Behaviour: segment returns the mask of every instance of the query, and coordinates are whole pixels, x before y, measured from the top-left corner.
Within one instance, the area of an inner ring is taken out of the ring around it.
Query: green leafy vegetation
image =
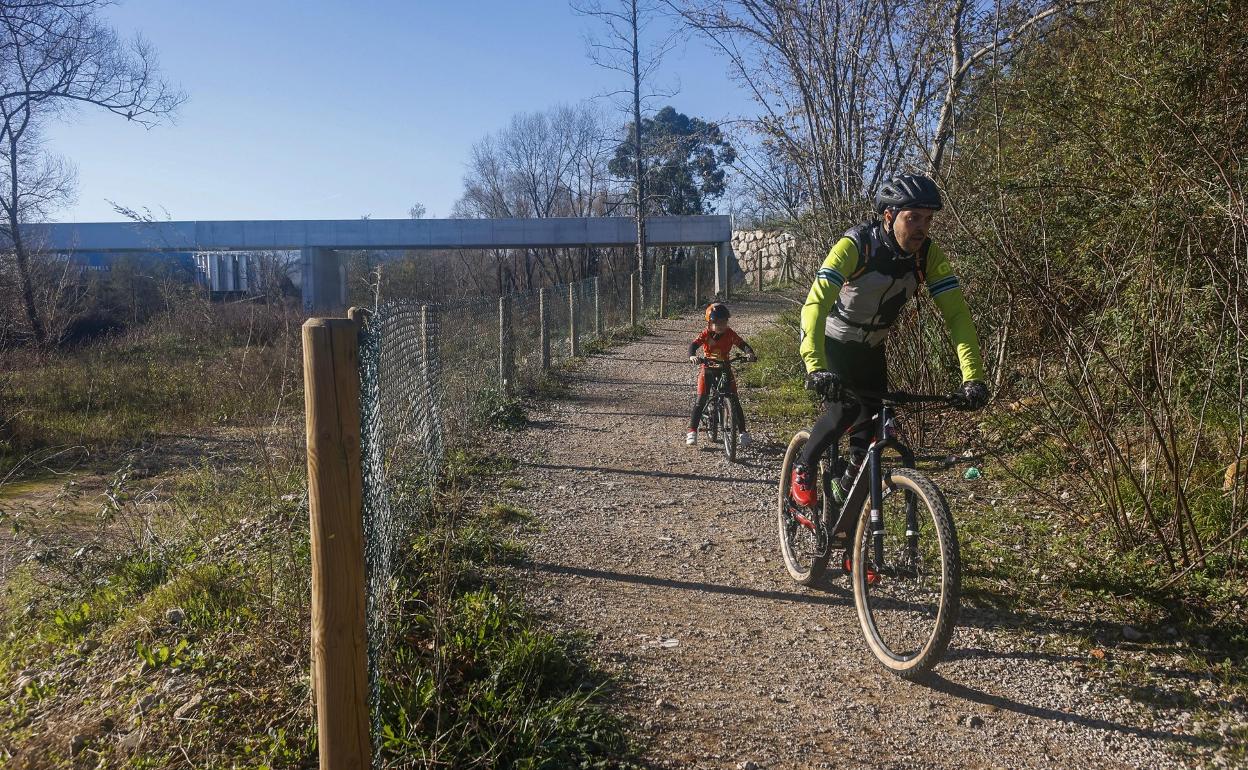
[[[459,515],[463,495],[496,482],[483,469],[500,467],[491,457],[462,455],[452,461],[448,479],[474,478],[472,490],[452,484],[440,493],[414,529],[419,532],[401,567],[402,605],[408,608],[391,634],[407,643],[397,645],[384,670],[381,719],[383,757],[398,762],[419,756],[423,762],[468,767],[602,767],[627,765],[633,752],[620,721],[604,707],[610,684],[588,665],[583,641],[547,633],[509,588],[499,567],[523,557],[523,551],[507,538],[512,526],[529,518],[526,511],[498,501],[472,516]]]
[[[772,325],[751,336],[748,341],[758,356],[758,361],[740,368],[740,383],[746,389],[742,395],[744,405],[751,413],[776,426],[783,433],[790,433],[808,427],[816,402],[815,397],[804,388],[805,369],[798,352],[800,321],[798,309],[790,309],[780,314]]]

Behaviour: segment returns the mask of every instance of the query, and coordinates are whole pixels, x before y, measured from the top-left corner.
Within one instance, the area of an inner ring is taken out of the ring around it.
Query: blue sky
[[[180,219],[404,218],[413,202],[423,202],[431,216],[446,216],[460,189],[470,145],[506,124],[513,114],[586,99],[622,86],[621,76],[590,64],[583,38],[596,22],[572,13],[565,0],[356,0],[126,0],[108,11],[109,20],[123,37],[141,32],[158,50],[163,73],[190,95],[173,124],[146,130],[113,115],[84,111],[48,132],[49,148],[69,159],[78,170],[77,203],[55,217],[62,221],[117,221],[108,200]],[[692,41],[672,51],[665,60],[658,81],[680,89],[668,102],[684,113],[724,121],[752,111],[750,100],[726,75],[726,64],[701,42]]]

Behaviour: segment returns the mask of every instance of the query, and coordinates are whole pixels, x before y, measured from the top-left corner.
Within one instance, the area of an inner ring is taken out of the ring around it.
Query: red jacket
[[[750,349],[743,339],[730,328],[726,328],[723,333],[716,335],[709,326],[690,344],[690,355],[695,355],[698,347],[702,347],[706,358],[724,361],[729,359],[733,346],[740,347],[748,352]]]

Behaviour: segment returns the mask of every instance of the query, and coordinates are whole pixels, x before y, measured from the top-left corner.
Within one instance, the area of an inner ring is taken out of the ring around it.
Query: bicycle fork
[[[869,516],[869,530],[871,538],[873,560],[877,568],[884,564],[884,525],[882,512],[883,498],[883,486],[881,470],[879,442],[873,442],[868,451],[871,506]]]

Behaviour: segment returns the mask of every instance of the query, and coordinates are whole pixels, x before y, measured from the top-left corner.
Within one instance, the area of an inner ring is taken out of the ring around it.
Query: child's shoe
[[[685,442],[687,446],[692,446],[696,445],[697,437],[697,431],[688,431],[687,433]]]

